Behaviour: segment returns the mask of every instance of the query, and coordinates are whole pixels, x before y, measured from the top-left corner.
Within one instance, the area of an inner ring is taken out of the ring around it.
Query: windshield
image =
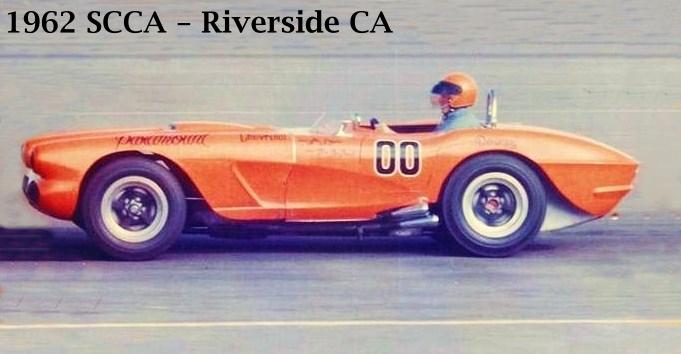
[[[342,116],[339,114],[332,114],[322,113],[316,118],[309,129],[310,134],[327,135],[338,135],[341,130],[345,124],[350,124],[358,119],[363,120],[358,114],[354,114],[350,116]]]

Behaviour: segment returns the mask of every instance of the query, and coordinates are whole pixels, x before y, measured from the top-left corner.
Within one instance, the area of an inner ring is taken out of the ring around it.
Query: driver
[[[466,74],[458,72],[454,72],[448,74],[431,89],[431,103],[436,106],[439,106],[443,115],[441,121],[434,131],[448,131],[454,129],[480,127],[480,122],[468,108],[476,103],[477,95],[477,86],[473,78]]]

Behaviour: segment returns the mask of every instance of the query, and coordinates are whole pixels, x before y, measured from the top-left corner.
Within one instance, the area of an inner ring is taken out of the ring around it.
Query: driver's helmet
[[[444,108],[446,106],[452,109],[463,108],[474,105],[477,99],[478,93],[477,85],[474,79],[470,76],[466,74],[458,72],[453,72],[448,74],[431,89],[431,101],[433,104]]]

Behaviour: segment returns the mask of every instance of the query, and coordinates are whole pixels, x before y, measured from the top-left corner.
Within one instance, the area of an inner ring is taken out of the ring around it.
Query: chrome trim
[[[24,175],[27,179],[28,184],[39,181],[42,178],[31,168],[27,168],[25,173]]]
[[[425,202],[420,202],[420,203],[398,209],[388,214],[392,217],[397,218],[414,218],[421,215],[427,215],[429,211],[429,205]]]
[[[431,214],[422,218],[409,220],[398,223],[399,228],[414,228],[437,227],[439,224],[439,216]]]

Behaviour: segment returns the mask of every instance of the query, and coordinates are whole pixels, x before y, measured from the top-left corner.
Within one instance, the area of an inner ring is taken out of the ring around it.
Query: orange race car
[[[344,121],[334,132],[210,122],[180,122],[165,128],[79,132],[41,136],[28,140],[21,149],[27,172],[22,189],[32,205],[44,213],[57,218],[71,220],[84,229],[102,250],[117,259],[136,260],[153,258],[168,248],[182,232],[198,232],[227,237],[263,236],[269,233],[383,235],[409,236],[427,230],[479,256],[507,256],[521,249],[541,230],[554,230],[598,218],[608,214],[631,189],[638,163],[629,156],[606,145],[581,137],[547,129],[496,124],[496,102],[492,94],[488,99],[488,115],[481,127],[434,133],[435,121],[385,125],[374,119],[368,124],[357,119]]]

